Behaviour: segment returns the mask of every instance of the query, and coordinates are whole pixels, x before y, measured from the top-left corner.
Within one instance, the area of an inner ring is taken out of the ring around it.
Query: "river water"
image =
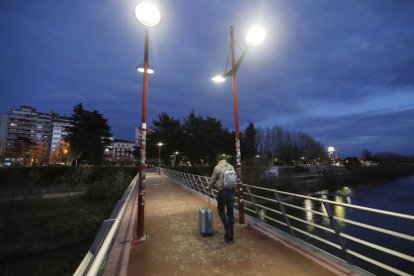
[[[351,203],[357,205],[406,214],[414,216],[414,175],[409,177],[386,183],[360,187],[340,189],[333,194],[327,192],[323,193],[330,199],[335,199],[335,201]],[[343,216],[344,218],[362,222],[409,235],[414,236],[414,222],[402,219],[398,219],[386,216],[374,215],[371,213],[361,212],[345,209],[337,206],[333,209],[341,209],[335,213]],[[414,256],[414,242],[392,237],[372,231],[362,229],[358,227],[342,224],[341,229],[345,232],[371,242],[409,255]],[[414,275],[414,264],[381,252],[371,248],[350,243],[349,248],[359,250],[370,257],[374,255],[388,265],[392,266]],[[373,266],[355,259],[356,263],[377,274],[384,275],[384,271],[377,269]]]
[[[349,188],[345,187],[336,191],[321,191],[310,196],[339,202],[406,214],[414,216],[414,175],[409,177],[386,183]],[[414,236],[414,222],[397,218],[385,216],[333,205],[331,209],[334,216],[341,218],[355,221]],[[337,225],[339,230],[343,233],[414,257],[414,242],[398,238],[339,221]],[[344,238],[346,248],[382,262],[410,274],[414,274],[414,264],[408,261],[397,258],[391,255]],[[289,202],[306,209],[306,211],[285,207],[287,213],[300,218],[305,221],[331,228],[329,218],[316,214],[310,210],[326,214],[326,210],[323,203],[306,199],[297,199]],[[290,220],[292,225],[305,231],[337,243],[337,238],[331,234],[314,226],[305,224],[294,220]],[[303,234],[295,232],[296,236],[334,255],[344,258],[343,252]],[[356,257],[350,256],[351,262],[359,267],[378,275],[394,275],[389,272]],[[268,219],[268,223],[284,231],[288,230]],[[284,221],[283,217],[271,214],[266,210],[266,215]]]
[[[19,258],[11,261],[0,263],[0,275],[15,276],[15,275],[24,276],[40,275],[45,276],[58,276],[72,275],[86,254],[93,240],[87,240],[85,241],[68,246],[30,256]]]

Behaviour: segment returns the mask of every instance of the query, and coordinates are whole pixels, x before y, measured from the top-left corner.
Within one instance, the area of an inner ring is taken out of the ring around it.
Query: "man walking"
[[[223,224],[225,230],[225,234],[224,238],[227,243],[233,242],[233,234],[234,216],[233,209],[235,198],[235,190],[237,182],[237,177],[234,168],[231,164],[227,163],[225,155],[219,155],[217,159],[218,163],[214,169],[211,180],[208,187],[210,189],[215,185],[219,191],[217,196],[218,208],[218,212]]]

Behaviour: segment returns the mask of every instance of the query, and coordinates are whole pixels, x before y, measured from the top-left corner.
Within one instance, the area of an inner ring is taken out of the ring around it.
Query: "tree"
[[[257,143],[259,152],[268,155],[270,159],[270,165],[273,165],[273,161],[276,156],[279,162],[287,164],[291,164],[293,160],[297,160],[303,157],[307,159],[312,159],[325,158],[326,154],[322,145],[307,134],[300,132],[290,132],[278,126],[275,126],[271,128],[258,129],[258,139]]]
[[[365,161],[371,161],[373,160],[373,156],[371,152],[368,150],[364,148],[361,152],[361,159]]]
[[[217,155],[224,153],[230,153],[228,146],[228,141],[229,137],[228,130],[223,127],[220,121],[214,118],[208,117],[205,120],[203,117],[195,115],[194,110],[184,119],[183,130],[184,128],[185,148],[185,152],[192,163],[199,164],[207,163],[211,164],[215,162]]]
[[[241,135],[241,141],[242,159],[247,160],[254,157],[257,153],[257,132],[255,128],[253,123],[250,122],[249,124]]]
[[[158,157],[158,147],[157,145],[159,142],[163,143],[162,149],[161,153],[164,161],[168,161],[170,155],[177,151],[181,152],[184,148],[183,143],[183,137],[184,135],[182,126],[180,121],[171,117],[166,113],[163,113],[158,116],[158,120],[154,120],[152,123],[152,130],[148,132],[147,139],[147,148],[148,156],[153,158]]]
[[[84,109],[82,103],[77,104],[79,105],[74,106],[71,118],[73,126],[69,128],[68,141],[70,145],[70,156],[75,156],[86,162],[94,164],[100,164],[103,159],[104,148],[110,144],[111,130],[106,119],[97,110],[89,111]]]
[[[15,154],[16,155],[14,156],[22,158],[24,166],[31,166],[33,163],[34,156],[33,152],[35,151],[37,144],[30,139],[25,137],[18,137],[17,142],[17,146]]]

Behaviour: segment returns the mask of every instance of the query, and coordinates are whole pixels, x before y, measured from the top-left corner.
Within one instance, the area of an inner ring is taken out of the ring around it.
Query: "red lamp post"
[[[137,226],[136,239],[141,241],[144,237],[144,223],[145,191],[145,176],[144,169],[146,166],[146,139],[147,107],[148,83],[149,66],[148,65],[149,32],[149,28],[157,25],[160,21],[161,17],[159,9],[155,5],[150,2],[140,2],[135,9],[135,14],[138,21],[145,26],[144,59],[143,78],[142,101],[142,116],[141,135],[140,158],[139,167],[138,198]]]
[[[242,172],[241,155],[239,135],[239,124],[238,101],[238,96],[237,81],[236,74],[247,52],[247,47],[243,52],[237,63],[235,57],[235,49],[234,31],[233,26],[230,26],[230,41],[231,63],[231,69],[223,74],[221,75],[217,75],[212,78],[213,81],[220,83],[225,81],[225,77],[232,77],[232,81],[234,102],[234,111],[235,133],[236,164],[237,184],[237,188],[236,186],[238,200],[239,218],[239,224],[244,226],[245,222],[244,214],[243,191]],[[255,27],[250,30],[245,39],[246,46],[255,46],[259,44],[263,41],[265,37],[265,33],[260,27]]]

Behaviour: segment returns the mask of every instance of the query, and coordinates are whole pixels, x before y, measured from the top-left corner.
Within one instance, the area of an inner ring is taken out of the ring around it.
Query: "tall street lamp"
[[[241,156],[239,136],[239,127],[238,104],[237,83],[236,74],[243,60],[248,48],[244,49],[241,56],[236,63],[234,47],[235,49],[234,33],[233,26],[230,26],[230,41],[231,63],[231,69],[223,74],[214,76],[212,80],[217,83],[221,83],[225,81],[225,77],[232,77],[233,92],[234,100],[235,141],[236,152],[236,156],[237,192],[239,211],[239,225],[245,225],[244,213],[243,194],[242,175]],[[254,26],[256,27],[251,28],[245,38],[245,44],[249,47],[257,46],[263,41],[265,37],[265,33],[263,29],[258,26]]]
[[[160,142],[157,144],[159,150],[158,153],[158,165],[161,166],[161,148],[164,144]]]
[[[135,15],[137,19],[145,28],[144,60],[143,73],[142,105],[142,114],[141,137],[140,157],[139,168],[138,200],[137,225],[137,229],[136,240],[142,240],[144,236],[144,223],[145,191],[145,175],[144,171],[146,160],[146,138],[147,106],[148,80],[148,75],[150,72],[148,64],[149,33],[149,28],[158,25],[161,19],[161,15],[159,10],[153,3],[146,1],[137,4],[135,11]],[[138,66],[137,70],[140,70]]]

